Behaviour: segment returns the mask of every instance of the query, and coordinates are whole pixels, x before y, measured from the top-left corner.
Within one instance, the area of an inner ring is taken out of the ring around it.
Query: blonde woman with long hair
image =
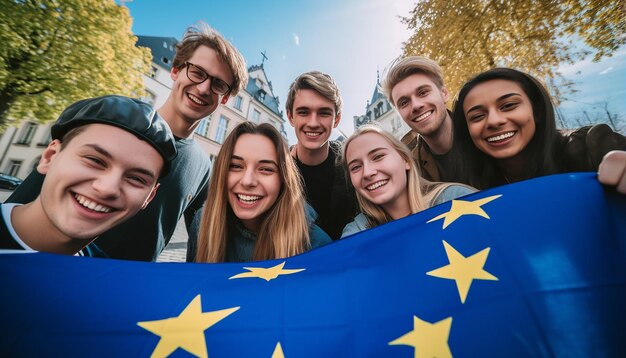
[[[389,133],[378,127],[369,125],[361,127],[345,142],[343,160],[346,171],[355,190],[361,213],[343,229],[342,238],[356,233],[421,211],[432,206],[472,193],[476,190],[463,184],[449,183],[432,183],[420,178],[417,167],[408,148]]]
[[[299,254],[331,242],[330,238],[318,227],[311,222],[315,219],[306,213],[307,207],[303,193],[301,180],[285,141],[277,130],[269,124],[257,124],[245,122],[234,128],[223,144],[215,161],[209,185],[209,193],[201,219],[197,249],[195,256],[195,262],[239,262],[283,258]]]

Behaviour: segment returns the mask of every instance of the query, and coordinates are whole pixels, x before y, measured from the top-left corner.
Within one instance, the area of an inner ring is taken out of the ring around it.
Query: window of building
[[[209,116],[202,119],[201,120],[198,126],[196,127],[195,132],[199,135],[204,137],[208,137],[208,133],[210,122],[210,116]]]
[[[23,128],[19,138],[17,144],[21,144],[28,145],[30,144],[36,131],[38,125],[37,124],[32,122],[28,122]]]
[[[5,169],[5,173],[11,176],[17,176],[18,173],[21,167],[23,161],[21,160],[10,160]]]
[[[259,123],[260,121],[261,112],[255,109],[253,112],[252,117],[252,121],[256,123]]]
[[[383,103],[382,102],[378,104],[375,111],[377,112],[376,117],[382,116],[384,113],[383,107]]]
[[[241,111],[242,103],[242,97],[238,95],[234,98],[234,105],[233,103],[234,108]]]
[[[51,136],[51,132],[49,129],[41,139],[37,145],[40,146],[47,146],[52,140]]]
[[[227,118],[222,115],[221,115],[219,119],[217,130],[215,138],[215,141],[219,143],[223,143],[224,139],[225,139],[229,121]]]

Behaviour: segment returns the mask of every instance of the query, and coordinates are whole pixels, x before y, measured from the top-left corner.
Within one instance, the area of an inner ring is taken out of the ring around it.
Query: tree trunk
[[[0,94],[0,127],[3,127],[6,122],[6,115],[12,104],[15,99],[15,96],[11,88],[4,88]]]

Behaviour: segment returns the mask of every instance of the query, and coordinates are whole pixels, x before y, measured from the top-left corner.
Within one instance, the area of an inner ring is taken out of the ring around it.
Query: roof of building
[[[171,70],[175,52],[175,47],[178,42],[177,38],[170,37],[166,37],[144,36],[138,35],[137,46],[146,47],[151,49],[153,60],[153,62],[158,64],[169,70]]]
[[[379,73],[377,70],[377,80],[372,97],[370,102],[368,103],[372,104],[376,102],[380,97],[384,97],[384,96],[379,90],[380,82]]]
[[[279,99],[277,96],[273,96],[273,93],[268,93],[256,84],[255,78],[250,77],[246,87],[246,91],[257,100],[263,104],[272,111],[278,115],[282,117],[282,114],[279,108]],[[263,71],[263,76],[267,79],[264,69],[263,64],[259,65],[253,65],[248,68],[248,72],[251,73],[255,71]],[[271,92],[273,91],[272,84],[268,80],[268,85]],[[263,97],[262,93],[266,94]]]

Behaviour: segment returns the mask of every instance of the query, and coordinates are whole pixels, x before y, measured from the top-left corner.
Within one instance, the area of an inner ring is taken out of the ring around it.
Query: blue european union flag
[[[555,357],[626,357],[626,197],[601,186],[593,174],[567,174],[547,177],[482,191],[288,259],[239,264],[143,263],[41,254],[0,254],[0,299],[0,356],[103,356],[296,357]]]

